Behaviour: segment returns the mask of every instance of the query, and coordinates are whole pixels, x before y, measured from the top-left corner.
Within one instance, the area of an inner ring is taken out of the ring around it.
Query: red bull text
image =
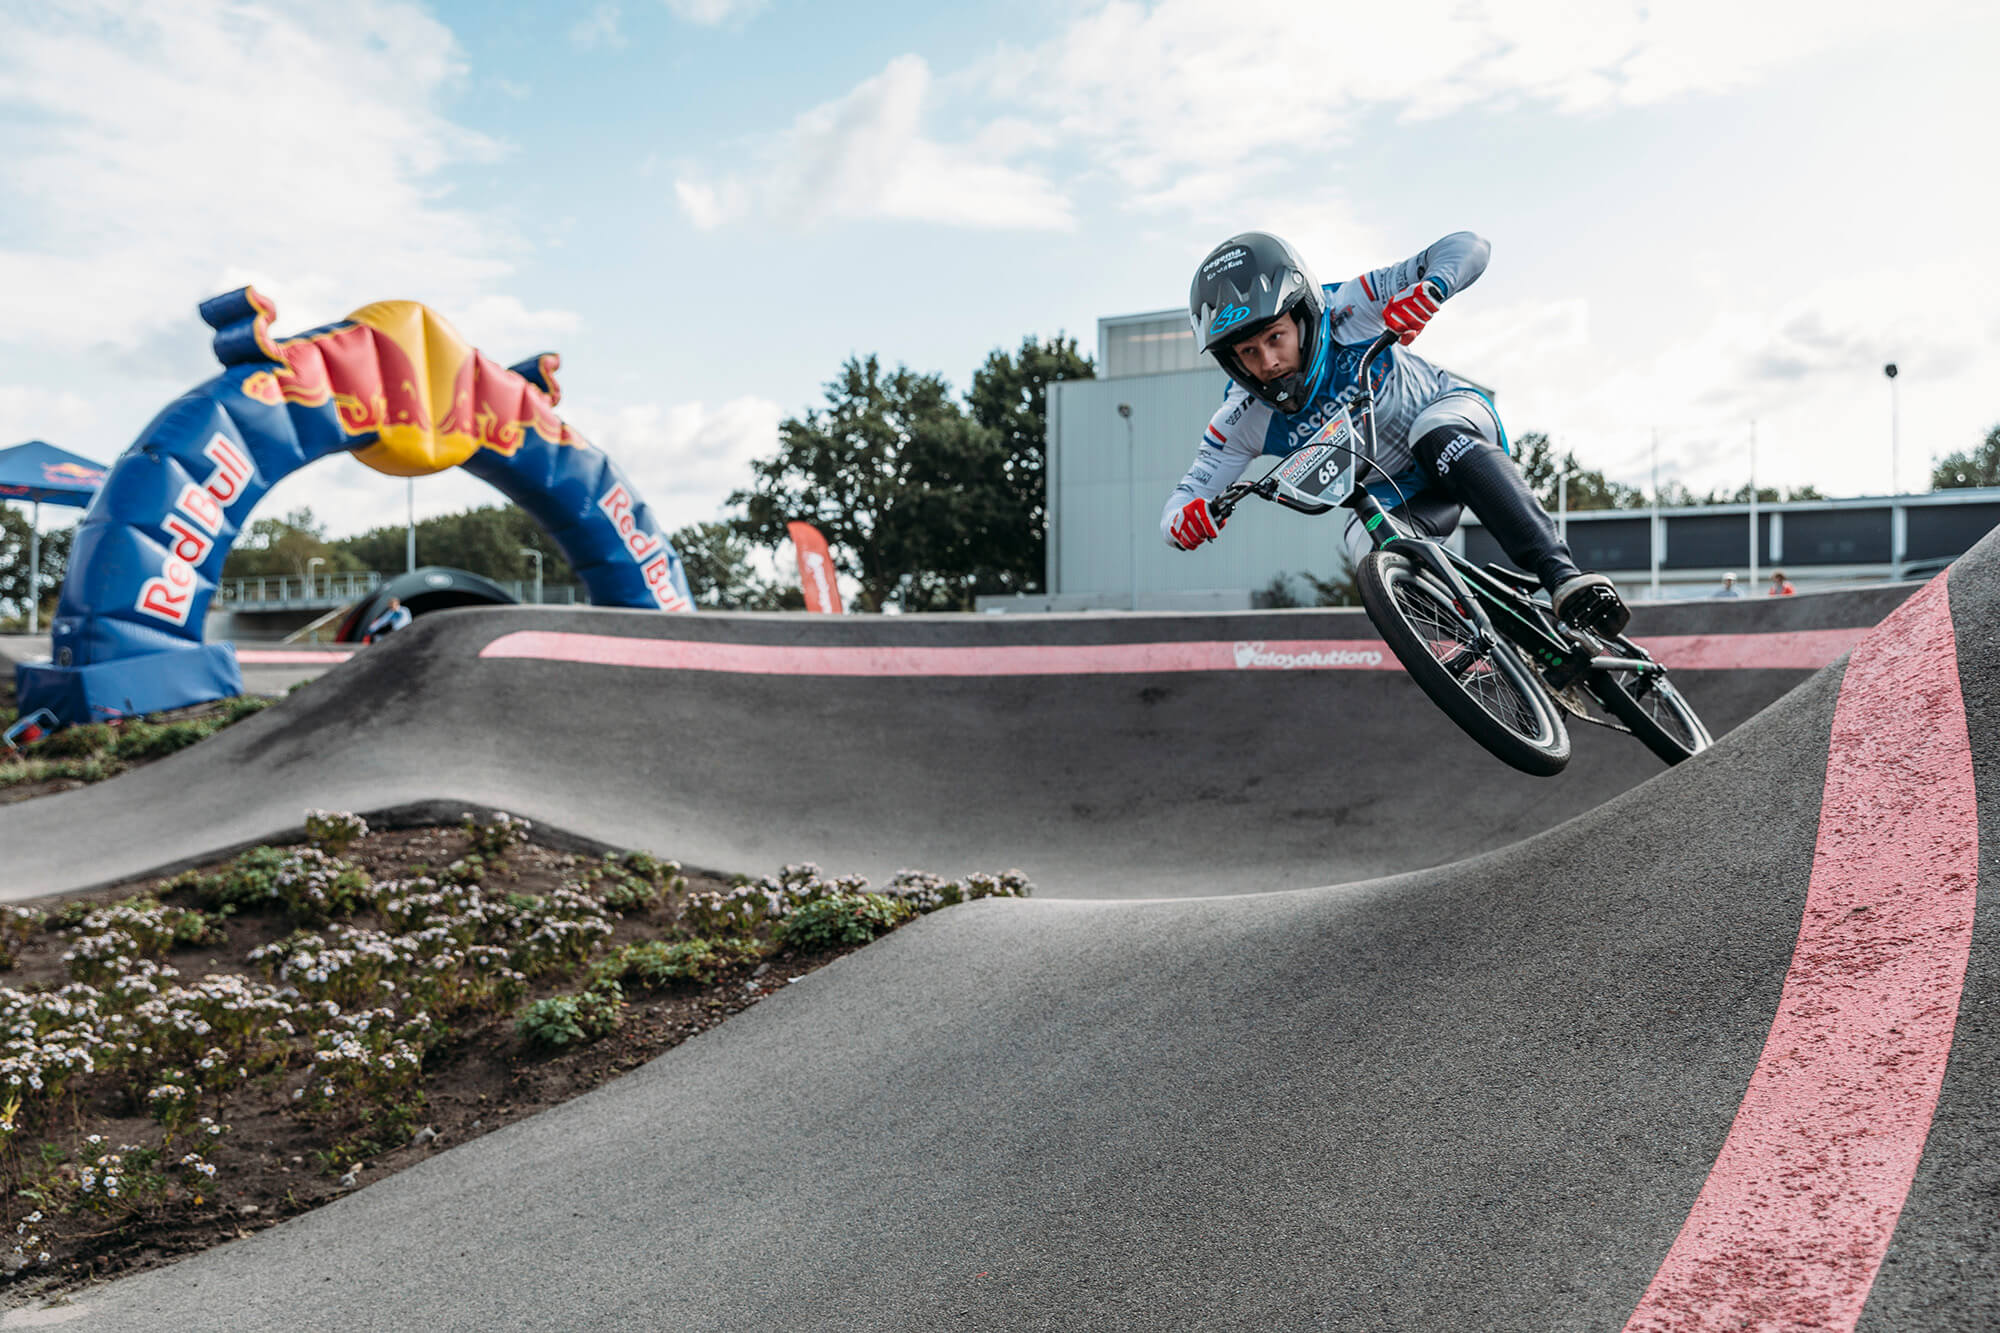
[[[612,522],[627,552],[640,567],[643,578],[656,603],[665,611],[689,611],[692,607],[676,590],[673,583],[671,562],[663,541],[656,535],[646,532],[639,527],[635,515],[633,497],[622,484],[615,484],[598,502],[597,506]]]
[[[180,627],[186,625],[197,584],[196,569],[210,554],[232,506],[242,497],[255,471],[250,459],[235,443],[218,433],[202,451],[215,466],[201,486],[187,485],[161,524],[169,550],[161,574],[142,584],[133,609]]]

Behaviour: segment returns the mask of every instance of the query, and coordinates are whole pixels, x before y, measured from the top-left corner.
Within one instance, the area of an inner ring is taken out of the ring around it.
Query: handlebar
[[[1401,334],[1394,330],[1387,330],[1371,342],[1363,356],[1355,383],[1336,397],[1335,403],[1343,408],[1359,403],[1368,404],[1373,396],[1369,387],[1374,363],[1379,356],[1400,341]],[[1228,518],[1243,498],[1253,494],[1265,499],[1274,499],[1276,492],[1274,470],[1261,478],[1250,482],[1239,481],[1228,486],[1209,506],[1209,513],[1219,521]]]

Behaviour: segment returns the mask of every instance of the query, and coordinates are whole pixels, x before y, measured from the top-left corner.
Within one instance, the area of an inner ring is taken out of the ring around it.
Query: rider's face
[[[1254,337],[1235,344],[1232,349],[1246,373],[1265,384],[1298,371],[1301,365],[1299,332],[1295,320],[1288,316],[1276,320]]]

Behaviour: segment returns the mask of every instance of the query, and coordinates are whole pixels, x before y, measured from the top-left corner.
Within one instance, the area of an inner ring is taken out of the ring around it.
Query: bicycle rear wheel
[[[1496,638],[1481,650],[1476,625],[1457,607],[1453,596],[1401,554],[1377,550],[1362,560],[1356,573],[1359,587],[1369,617],[1418,686],[1466,733],[1503,762],[1538,777],[1560,773],[1570,757],[1569,736],[1549,695],[1512,645]]]
[[[1589,674],[1590,690],[1607,711],[1630,729],[1631,733],[1668,764],[1676,764],[1708,748],[1713,742],[1709,732],[1687,700],[1665,676],[1646,677],[1631,671],[1602,671]],[[1620,651],[1640,652],[1626,640],[1616,643]]]

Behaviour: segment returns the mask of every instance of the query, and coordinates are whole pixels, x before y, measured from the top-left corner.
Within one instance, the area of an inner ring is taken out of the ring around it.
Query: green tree
[[[1530,486],[1544,507],[1552,513],[1558,509],[1559,491],[1558,479],[1564,471],[1570,472],[1566,497],[1569,511],[1599,510],[1644,507],[1648,502],[1640,489],[1607,479],[1601,471],[1581,468],[1573,452],[1565,451],[1559,458],[1554,454],[1546,433],[1528,432],[1513,438],[1515,455]]]
[[[525,511],[510,504],[481,507],[422,520],[415,526],[418,563],[456,568],[499,581],[531,581],[535,562],[521,550],[528,547],[543,552],[542,575],[548,585],[578,582],[574,571],[541,525]],[[406,566],[407,527],[395,525],[378,528],[333,544],[357,562],[353,567],[396,573]]]
[[[911,610],[967,607],[992,532],[1009,509],[1004,483],[1006,454],[999,435],[965,416],[942,377],[901,368],[885,373],[876,357],[850,359],[826,389],[826,407],[780,423],[778,453],[753,463],[752,487],[732,493],[729,503],[745,510],[735,530],[769,547],[787,539],[785,523],[796,518],[814,523],[828,539],[837,565],[860,583],[857,610],[878,612],[911,575],[902,599]]]
[[[998,434],[1007,454],[1000,467],[1007,504],[986,551],[990,563],[980,591],[1040,590],[1044,577],[1047,522],[1045,460],[1048,386],[1061,381],[1096,378],[1092,358],[1079,352],[1076,340],[1060,334],[1048,339],[1024,338],[1017,354],[995,349],[975,374],[966,400],[975,421]]]
[[[1981,443],[1971,450],[1952,453],[1939,460],[1934,467],[1931,482],[1933,490],[1954,488],[2000,486],[2000,423],[1989,429]]]
[[[30,595],[31,515],[8,504],[0,504],[0,617],[25,625]],[[67,567],[75,529],[71,526],[42,531],[39,548],[39,576],[35,581],[35,593],[40,603],[40,620],[43,627],[49,624]]]
[[[223,577],[304,576],[313,557],[321,558],[328,572],[367,567],[326,541],[324,524],[316,520],[310,508],[300,508],[281,517],[254,519],[233,545],[224,560]]]
[[[716,610],[771,610],[804,609],[802,589],[761,579],[751,565],[751,543],[728,522],[690,524],[673,533],[670,540],[681,559],[696,605]]]

